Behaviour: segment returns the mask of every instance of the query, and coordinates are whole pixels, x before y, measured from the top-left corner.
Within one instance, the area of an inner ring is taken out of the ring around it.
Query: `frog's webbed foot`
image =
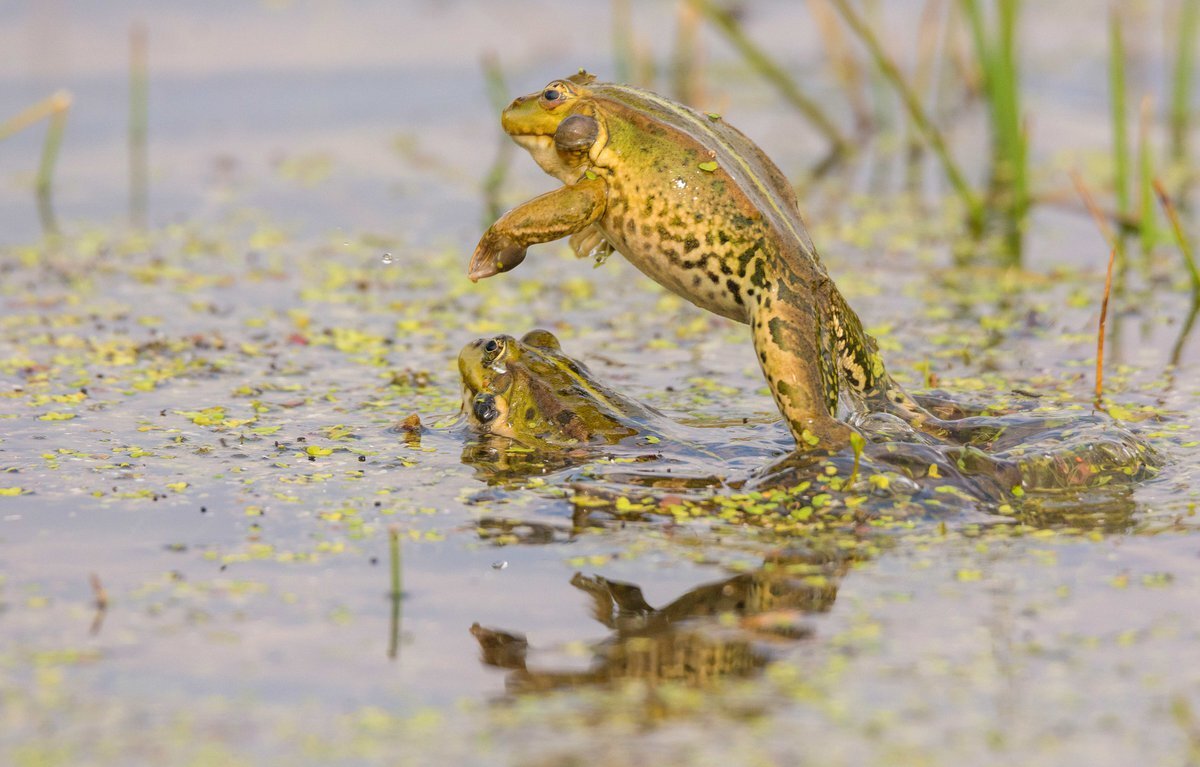
[[[510,270],[522,263],[526,256],[527,248],[519,243],[512,237],[493,227],[487,231],[479,243],[470,261],[468,269],[468,277],[473,282]]]
[[[513,269],[524,260],[527,246],[548,242],[591,229],[591,225],[604,213],[607,197],[607,184],[601,177],[586,178],[537,197],[509,211],[493,224],[482,237],[470,261],[467,274],[473,282]]]
[[[591,226],[571,236],[568,241],[576,256],[581,259],[588,258],[594,258],[597,264],[603,263],[614,251],[613,247],[596,226]]]

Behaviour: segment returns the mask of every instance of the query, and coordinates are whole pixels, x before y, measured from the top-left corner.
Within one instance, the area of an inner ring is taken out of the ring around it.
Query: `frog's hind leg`
[[[818,310],[810,301],[800,301],[797,293],[781,281],[774,281],[759,291],[749,309],[755,351],[774,398],[801,450],[816,448],[836,451],[849,444],[850,428],[835,418],[839,387],[838,369],[832,359]]]

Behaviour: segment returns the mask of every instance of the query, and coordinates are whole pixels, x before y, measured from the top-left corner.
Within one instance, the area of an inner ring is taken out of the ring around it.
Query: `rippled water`
[[[536,249],[519,269],[475,287],[464,278],[466,259],[485,223],[478,186],[501,144],[476,61],[496,49],[515,93],[582,65],[604,73],[610,65],[607,3],[549,30],[557,5],[311,4],[20,5],[0,10],[0,104],[6,114],[62,85],[76,92],[55,194],[65,236],[42,242],[28,184],[39,148],[37,130],[0,144],[0,756],[14,764],[244,763],[615,764],[1070,764],[1186,763],[1200,746],[1197,494],[1197,340],[1180,335],[1188,306],[1169,248],[1112,308],[1107,392],[1120,423],[1154,445],[1163,465],[1154,477],[985,503],[926,480],[914,495],[880,487],[854,504],[825,478],[847,476],[852,455],[807,475],[812,486],[796,496],[746,486],[699,505],[671,492],[629,493],[628,477],[654,470],[603,456],[529,479],[528,455],[487,446],[456,422],[460,392],[453,359],[470,339],[545,326],[607,383],[693,429],[744,442],[748,453],[723,472],[749,475],[773,462],[783,435],[743,328],[685,306],[616,258],[595,271],[554,246]],[[1011,403],[1091,417],[1096,315],[1106,250],[1085,215],[1045,205],[1032,217],[1026,273],[952,267],[941,199],[905,195],[901,167],[879,151],[803,194],[812,232],[834,277],[880,341],[891,371],[913,390],[936,389],[980,407]],[[1106,154],[1102,23],[1087,5],[1029,8],[1033,128],[1047,188],[1067,187],[1063,170]],[[799,176],[820,144],[717,40],[709,40],[711,103]],[[125,232],[125,40],[133,19],[144,19],[151,37],[151,231]],[[784,2],[753,6],[748,29],[828,93],[805,15]],[[504,200],[512,204],[552,186],[525,157],[515,157]],[[641,35],[673,24],[670,4],[638,6]],[[1153,52],[1156,17],[1137,16],[1133,47]],[[391,531],[397,538],[403,598],[393,598]],[[969,118],[958,137],[966,153],[977,139]]]

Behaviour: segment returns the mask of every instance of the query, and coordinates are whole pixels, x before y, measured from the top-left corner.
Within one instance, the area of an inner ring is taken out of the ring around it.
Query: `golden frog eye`
[[[555,82],[550,85],[540,94],[539,101],[542,106],[549,109],[552,109],[565,101],[569,93],[563,84],[559,82]]]
[[[498,358],[504,353],[506,346],[506,338],[502,336],[492,338],[485,342],[483,346],[483,357],[485,364],[489,364]]]

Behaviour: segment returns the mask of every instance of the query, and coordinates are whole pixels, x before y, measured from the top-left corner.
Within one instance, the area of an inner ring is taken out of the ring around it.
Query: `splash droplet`
[[[393,263],[394,259],[391,253],[384,253],[381,258],[382,263],[385,265],[389,265]]]

